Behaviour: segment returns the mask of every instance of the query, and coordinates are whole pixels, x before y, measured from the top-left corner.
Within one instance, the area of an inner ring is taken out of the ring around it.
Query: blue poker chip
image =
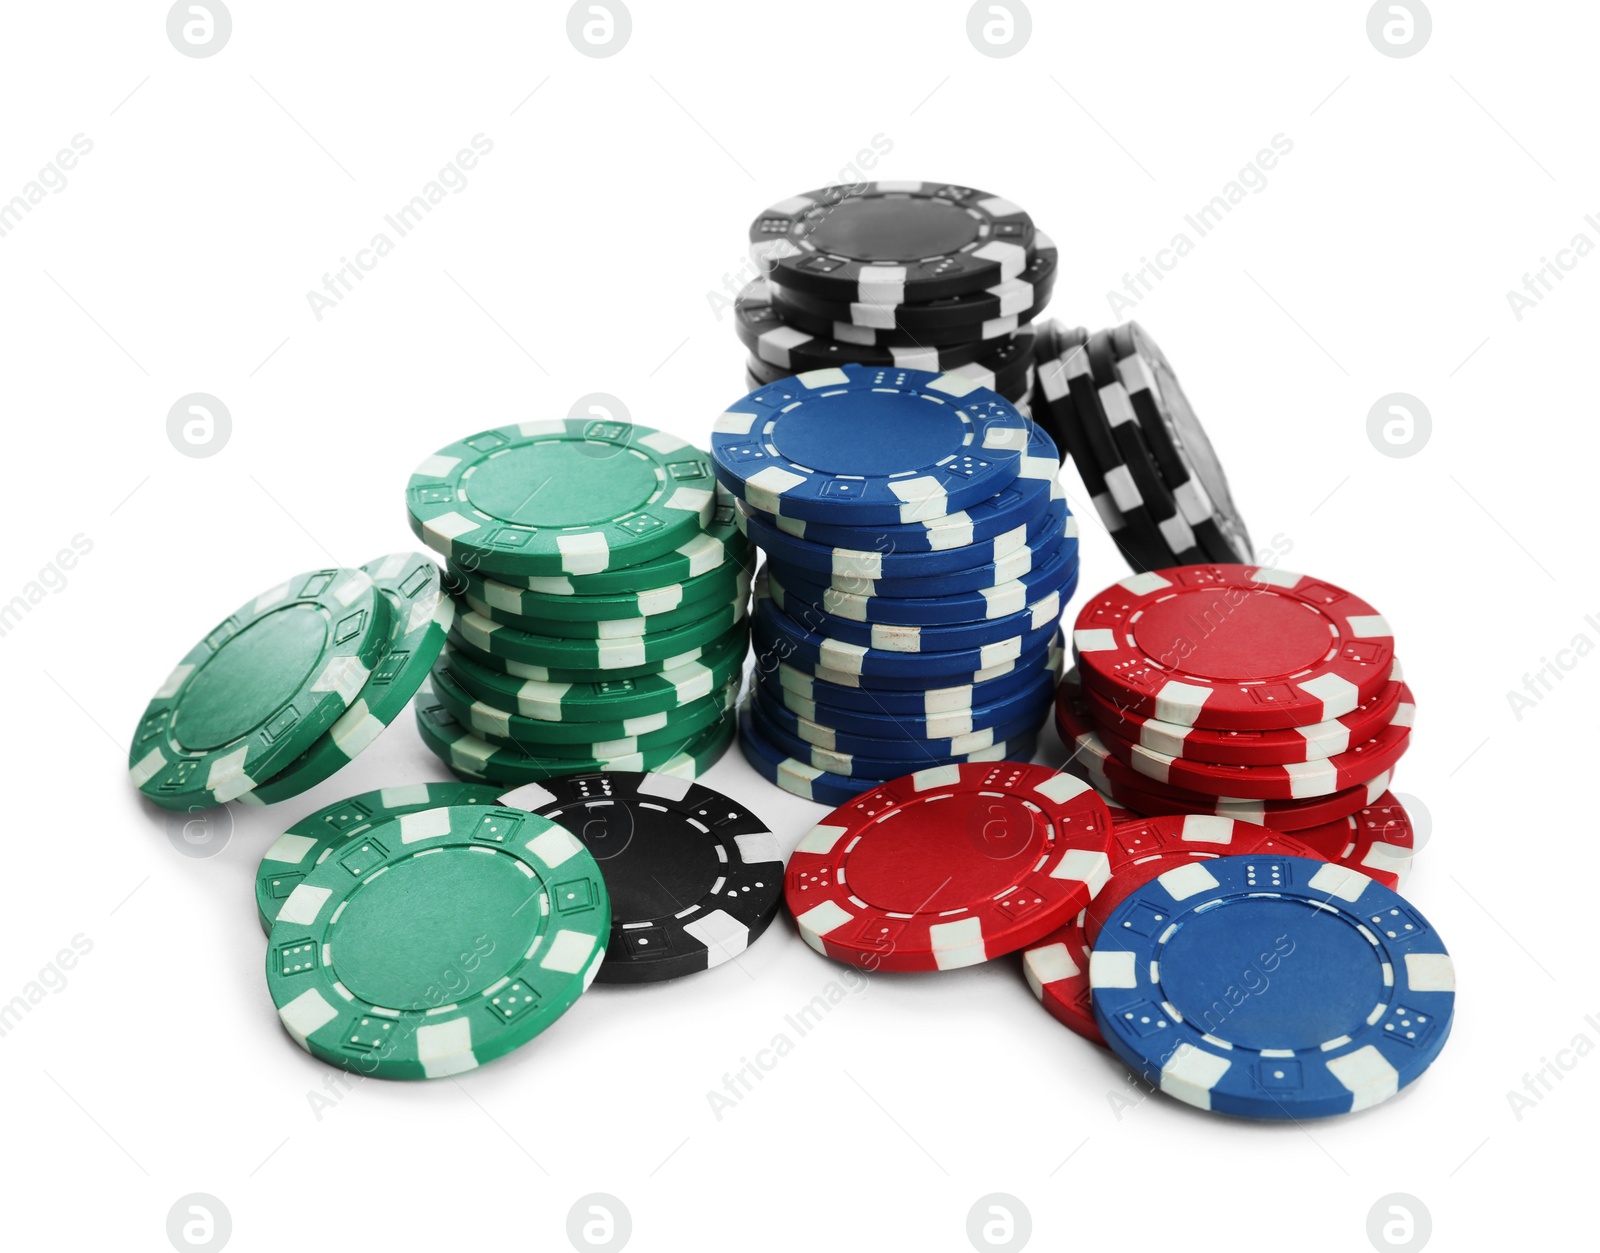
[[[864,695],[881,693],[929,697],[946,689],[968,690],[998,680],[1016,681],[1018,675],[1032,674],[1045,664],[1052,648],[1059,645],[1059,633],[1046,640],[1026,640],[1020,656],[976,670],[958,668],[944,672],[935,654],[921,658],[922,666],[912,673],[860,675],[818,664],[814,649],[806,657],[790,640],[753,619],[751,624],[755,663],[758,670],[779,668],[780,677],[792,682],[797,675],[828,684],[830,689],[852,689]]]
[[[756,680],[778,689],[797,702],[885,717],[958,718],[972,711],[1012,698],[1029,689],[1036,682],[1039,665],[1060,668],[1063,647],[1059,636],[1049,644],[1048,653],[1031,654],[1005,668],[1004,673],[975,682],[952,682],[933,688],[921,683],[902,690],[885,686],[861,687],[857,679],[851,684],[836,683],[784,661],[757,656]]]
[[[1053,696],[1061,663],[1061,651],[1053,649],[1046,667],[1031,670],[1024,675],[1025,682],[990,702],[939,712],[898,712],[879,706],[869,709],[828,705],[806,697],[784,685],[776,671],[758,673],[754,687],[769,700],[796,717],[830,730],[862,736],[871,741],[898,739],[925,740],[956,738],[1006,724],[1048,705]],[[890,694],[868,690],[867,695],[876,699]]]
[[[990,587],[918,597],[887,596],[880,594],[874,581],[837,576],[831,584],[807,576],[810,572],[781,564],[768,569],[790,599],[810,605],[833,617],[859,624],[880,623],[891,625],[937,627],[993,621],[1022,611],[1054,594],[1064,607],[1075,592],[1079,565],[1077,540],[1072,537],[1061,537],[1055,550],[1018,578]]]
[[[754,770],[784,790],[817,803],[835,807],[850,803],[863,793],[880,786],[885,781],[862,777],[854,778],[823,770],[785,754],[765,737],[747,707],[740,715],[739,740],[742,753]],[[1015,747],[1011,760],[1030,760],[1036,747],[1031,743],[1025,742]]]
[[[1108,1044],[1128,1066],[1167,1093],[1199,1108],[1248,1118],[1296,1120],[1361,1110],[1380,1103],[1416,1079],[1440,1053],[1450,1033],[1456,992],[1452,960],[1432,925],[1399,894],[1347,867],[1298,857],[1253,855],[1195,861],[1168,872],[1131,894],[1110,914],[1097,939],[1089,967],[1094,1016]]]
[[[755,601],[753,621],[762,638],[789,650],[787,659],[797,658],[804,664],[870,680],[882,677],[932,681],[959,674],[980,672],[1019,659],[1029,651],[1046,649],[1058,631],[1055,619],[1027,631],[976,646],[933,653],[912,653],[887,651],[831,638],[778,609],[768,593],[763,580]]]
[[[1053,544],[1071,515],[1064,497],[1050,501],[1048,507],[1025,523],[985,540],[956,548],[933,551],[899,551],[883,548],[840,548],[827,546],[784,532],[773,518],[741,504],[738,510],[739,525],[746,535],[771,557],[813,572],[812,577],[867,579],[926,577],[980,572],[993,565],[998,565],[1040,543]],[[967,586],[982,586],[974,581]]]
[[[851,364],[802,374],[779,397],[757,392],[737,402],[717,419],[712,436],[712,452],[718,480],[754,509],[785,517],[858,526],[922,522],[967,509],[1005,489],[1018,476],[1031,425],[1010,402],[962,375]]]
[[[768,571],[767,592],[777,608],[812,631],[833,640],[886,652],[907,653],[943,653],[986,645],[1032,632],[1059,623],[1064,600],[1059,589],[1051,590],[1015,612],[988,619],[926,626],[876,622],[866,623],[828,613],[806,597],[791,595],[778,574]]]
[[[763,706],[753,704],[749,711],[758,735],[790,760],[846,778],[886,781],[925,769],[945,765],[1031,759],[1036,747],[1038,725],[1024,728],[1008,739],[998,739],[968,753],[946,753],[934,745],[915,746],[913,750],[900,757],[876,757],[833,750],[810,744],[784,731],[767,716]]]
[[[1009,718],[1005,723],[975,729],[959,736],[915,739],[902,733],[894,738],[882,738],[829,728],[799,717],[758,687],[750,702],[768,730],[768,740],[800,759],[813,749],[825,754],[829,760],[811,759],[813,763],[840,774],[859,775],[874,771],[882,778],[881,766],[895,761],[915,769],[930,761],[984,760],[971,755],[985,753],[1014,740],[1036,736],[1051,706],[1047,696]],[[851,758],[865,759],[862,766],[849,766]],[[1005,753],[995,753],[996,760]]]
[[[1064,489],[1059,479],[1059,455],[1053,440],[1042,428],[1033,423],[1017,478],[996,494],[967,509],[928,521],[870,527],[813,522],[765,514],[759,520],[787,535],[824,547],[878,553],[923,553],[965,548],[1034,524],[1057,501],[1064,500]]]

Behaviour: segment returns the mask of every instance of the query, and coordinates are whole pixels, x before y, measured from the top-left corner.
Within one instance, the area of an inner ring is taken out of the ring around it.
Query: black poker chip
[[[501,801],[556,822],[579,839],[599,864],[611,902],[613,928],[597,981],[605,983],[655,982],[699,972],[737,957],[767,929],[781,902],[784,859],[778,839],[757,816],[736,801],[691,780],[659,773],[600,772],[571,775],[525,786],[506,794]]]

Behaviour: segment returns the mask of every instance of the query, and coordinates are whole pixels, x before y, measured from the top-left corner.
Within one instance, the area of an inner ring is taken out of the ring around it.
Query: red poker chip
[[[1414,849],[1414,833],[1410,818],[1396,797],[1386,792],[1374,803],[1343,819],[1295,832],[1294,837],[1315,850],[1325,859],[1358,871],[1391,889],[1399,891],[1411,866]]]
[[[1059,685],[1054,718],[1059,732],[1072,755],[1066,766],[1123,806],[1144,815],[1210,814],[1263,825],[1278,831],[1295,831],[1337,821],[1377,802],[1390,786],[1390,771],[1360,785],[1312,800],[1257,800],[1211,796],[1166,785],[1142,775],[1112,756],[1090,721],[1075,671],[1069,671]]]
[[[838,808],[800,840],[785,874],[785,900],[806,943],[827,956],[868,970],[927,971],[961,968],[1027,947],[1080,912],[1107,881],[1113,824],[1101,798],[1077,777],[1019,761],[935,766],[881,785]]]
[[[1305,800],[1344,791],[1392,769],[1409,746],[1414,709],[1408,689],[1396,711],[1396,719],[1369,740],[1336,757],[1284,765],[1227,765],[1176,758],[1111,734],[1105,726],[1098,727],[1099,737],[1111,756],[1144,777],[1160,784],[1208,795],[1267,800]]]
[[[1105,1042],[1092,1013],[1089,967],[1091,948],[1084,927],[1084,914],[1076,917],[1023,954],[1024,974],[1029,987],[1052,1016],[1079,1035],[1103,1047]]]
[[[1326,860],[1313,848],[1290,835],[1251,823],[1210,815],[1190,814],[1152,817],[1139,822],[1119,824],[1113,833],[1110,880],[1086,908],[1083,920],[1084,934],[1091,947],[1116,906],[1159,876],[1174,899],[1182,900],[1218,885],[1204,869],[1202,862],[1224,856],[1287,856]],[[1264,863],[1261,891],[1269,894],[1279,886]]]
[[[1395,660],[1389,624],[1368,603],[1329,583],[1287,571],[1243,565],[1220,564],[1187,566],[1134,575],[1111,586],[1086,604],[1075,622],[1074,643],[1084,683],[1116,703],[1165,722],[1225,729],[1277,729],[1334,720],[1361,707],[1388,683]]]
[[[1396,676],[1374,697],[1339,719],[1278,730],[1225,730],[1181,725],[1151,718],[1119,705],[1092,688],[1082,689],[1088,711],[1100,732],[1175,758],[1229,765],[1279,765],[1332,758],[1368,741],[1397,718],[1401,701],[1411,702],[1409,691]]]

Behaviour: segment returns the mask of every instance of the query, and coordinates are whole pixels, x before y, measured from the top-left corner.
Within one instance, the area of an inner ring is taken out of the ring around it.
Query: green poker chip
[[[687,648],[681,653],[637,666],[610,669],[601,674],[592,666],[556,667],[528,664],[481,650],[459,630],[462,616],[458,613],[457,622],[449,634],[448,644],[458,652],[485,668],[496,670],[519,680],[574,684],[655,676],[702,659],[728,635],[748,636],[748,623],[743,619],[728,631],[705,644]]]
[[[554,617],[530,618],[495,609],[469,593],[460,598],[465,609],[498,624],[533,634],[576,640],[592,640],[634,639],[649,633],[659,633],[686,626],[710,615],[730,599],[747,599],[751,580],[742,572],[715,596],[688,602],[669,612],[649,617],[607,621],[565,621]]]
[[[454,632],[478,653],[557,670],[622,671],[661,662],[707,644],[743,620],[747,611],[747,595],[740,594],[708,615],[675,628],[614,640],[577,640],[530,633],[496,623],[473,612],[458,613]]]
[[[515,577],[592,574],[646,562],[694,539],[711,520],[715,503],[714,478],[708,454],[667,433],[623,421],[575,418],[522,424],[483,431],[447,446],[423,462],[408,481],[407,502],[412,528],[428,547],[468,570]]]
[[[591,984],[604,957],[610,930],[610,903],[599,867],[581,842],[562,826],[524,811],[500,806],[457,806],[424,810],[387,819],[340,846],[302,880],[283,902],[269,934],[266,981],[283,1025],[295,1041],[319,1059],[364,1075],[398,1079],[446,1077],[467,1071],[525,1044],[561,1017]]]
[[[600,760],[613,759],[665,745],[675,740],[680,746],[697,731],[729,713],[737,699],[739,684],[733,681],[681,709],[618,722],[598,723],[558,723],[522,718],[473,699],[453,676],[446,664],[439,663],[430,676],[433,696],[459,724],[489,742],[537,756],[584,757]]]
[[[733,740],[738,723],[732,718],[724,718],[695,733],[688,741],[655,749],[642,750],[620,758],[605,759],[534,756],[491,743],[462,726],[430,695],[420,696],[416,705],[417,728],[426,746],[455,773],[470,780],[486,780],[510,787],[580,773],[599,771],[626,771],[659,773],[693,779],[717,761]]]
[[[393,818],[443,806],[498,805],[503,789],[488,784],[449,782],[416,784],[381,789],[346,798],[317,811],[288,828],[264,853],[257,874],[255,891],[259,918],[264,931],[269,932],[283,902],[300,882],[327,857],[330,851],[353,837]]]
[[[623,595],[686,583],[726,565],[736,565],[754,572],[754,547],[740,528],[735,499],[719,486],[716,493],[712,516],[704,531],[667,552],[641,564],[594,573],[547,576],[491,577],[545,595],[562,597]],[[483,577],[488,568],[474,566],[470,560],[451,561],[452,573]]]
[[[646,630],[657,630],[674,618],[681,622],[710,612],[717,602],[733,596],[740,580],[750,579],[743,566],[729,563],[694,579],[660,588],[610,596],[552,596],[453,570],[454,591],[468,601],[474,612],[518,628],[536,622],[544,624],[543,633],[585,638],[642,634]],[[686,612],[703,605],[698,612]]]
[[[145,709],[130,749],[129,768],[133,783],[147,798],[166,809],[183,810],[225,803],[255,789],[312,746],[357,699],[390,636],[390,609],[368,574],[360,569],[329,568],[301,574],[259,595],[218,625],[185,656]]]
[[[452,646],[444,652],[451,675],[473,699],[507,713],[545,722],[612,723],[671,711],[687,705],[719,689],[742,671],[747,645],[747,635],[741,626],[708,645],[699,658],[659,674],[576,683],[559,683],[517,678],[481,664]]]
[[[400,551],[363,565],[389,606],[390,616],[389,638],[358,699],[307,750],[271,778],[239,797],[240,803],[266,805],[293,797],[328,779],[372,743],[404,710],[442,649],[455,614],[454,604],[443,590],[443,571],[428,554]]]

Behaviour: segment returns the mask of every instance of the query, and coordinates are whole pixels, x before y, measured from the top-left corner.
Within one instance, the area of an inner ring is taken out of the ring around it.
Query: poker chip
[[[450,647],[445,653],[452,677],[472,698],[508,713],[551,722],[597,724],[651,716],[684,707],[728,683],[741,671],[748,644],[742,627],[714,641],[699,658],[659,673],[623,679],[607,678],[588,683],[550,682],[519,678],[488,667]]]
[[[1014,532],[1013,546],[1024,544],[1029,524],[1047,514],[1051,506],[1065,499],[1058,477],[1059,464],[1056,450],[1048,435],[1036,425],[1031,431],[1016,479],[1001,491],[966,510],[925,521],[874,527],[826,524],[757,514],[757,521],[788,536],[827,548],[851,550],[876,554],[939,552],[966,548]]]
[[[738,569],[735,576],[723,586],[710,589],[713,594],[683,604],[672,610],[645,617],[590,620],[567,620],[557,616],[524,616],[494,606],[468,592],[461,594],[460,602],[481,618],[528,633],[574,640],[621,640],[683,628],[711,616],[731,600],[742,602],[748,595],[750,576]]]
[[[1176,758],[1118,738],[1100,728],[1100,738],[1110,754],[1139,773],[1162,784],[1209,795],[1272,800],[1295,800],[1328,795],[1350,788],[1393,768],[1410,743],[1412,705],[1407,700],[1398,708],[1396,719],[1371,739],[1333,757],[1285,765],[1227,765]]]
[[[1028,628],[1015,635],[969,647],[928,654],[906,653],[873,648],[836,639],[815,631],[775,607],[763,588],[757,587],[754,618],[758,635],[775,637],[792,655],[810,664],[863,677],[942,678],[955,673],[972,673],[1020,658],[1026,650],[1046,648],[1058,629],[1054,620],[1039,624],[1030,618]]]
[[[533,814],[500,806],[471,805],[403,814],[375,824],[309,871],[282,902],[268,937],[267,985],[283,1026],[296,1043],[325,1062],[364,1074],[387,1078],[440,1078],[469,1071],[530,1041],[567,1012],[598,974],[611,926],[611,908],[599,867],[580,841],[563,827]]]
[[[758,689],[751,702],[768,740],[791,755],[835,773],[857,776],[879,770],[873,777],[888,778],[941,759],[961,760],[1005,745],[1008,741],[1032,738],[1041,719],[1040,705],[1022,708],[1000,722],[948,737],[927,736],[901,725],[882,737],[857,731],[837,729],[795,714]]]
[[[1415,837],[1410,817],[1393,793],[1386,792],[1373,803],[1344,818],[1295,832],[1294,837],[1325,859],[1361,872],[1389,888],[1399,891],[1411,867]]]
[[[1020,321],[997,330],[993,337],[934,344],[919,341],[885,345],[862,341],[859,332],[843,340],[830,336],[836,325],[811,323],[819,330],[807,330],[787,322],[783,311],[773,303],[771,286],[765,279],[755,279],[742,288],[734,303],[734,329],[751,358],[750,372],[769,385],[812,371],[838,368],[846,364],[947,373],[976,363],[987,369],[990,358],[1009,349],[1013,337],[1021,328]]]
[[[612,722],[557,722],[525,718],[473,698],[455,677],[448,662],[441,660],[430,674],[432,694],[459,724],[494,744],[517,748],[534,755],[611,758],[662,745],[676,738],[680,742],[726,713],[736,698],[740,679],[736,676],[703,697],[676,710]]]
[[[275,840],[263,854],[257,874],[255,891],[259,918],[263,931],[269,933],[280,908],[296,887],[338,847],[354,837],[400,816],[446,807],[499,806],[501,788],[483,784],[450,782],[407,784],[380,789],[337,801],[299,820]]]
[[[1048,303],[1049,293],[1035,293],[1035,302],[1011,314],[959,323],[911,326],[901,321],[900,313],[919,307],[906,305],[880,308],[876,313],[887,326],[871,327],[819,314],[803,306],[800,293],[790,293],[777,284],[768,281],[765,295],[773,313],[786,326],[841,345],[892,350],[899,348],[919,349],[1007,340],[1016,343],[1016,337],[1026,334],[1028,354],[1032,354],[1033,336],[1029,323]],[[761,293],[746,288],[752,302],[759,303]]]
[[[626,596],[686,583],[729,564],[750,569],[751,546],[738,525],[732,495],[719,490],[716,494],[712,515],[704,530],[665,553],[636,565],[583,574],[515,577],[497,574],[494,579],[547,596],[582,598],[587,597]],[[451,574],[471,577],[478,572],[451,565]],[[620,616],[638,616],[631,608]]]
[[[763,401],[760,392],[739,401],[715,420],[711,447],[719,481],[747,504],[765,513],[822,521],[847,519],[863,525],[923,521],[959,511],[997,493],[1017,477],[1028,437],[1027,421],[1004,399],[958,375],[844,364],[835,371],[814,371],[796,380],[802,393],[782,405]]]
[[[1081,695],[1097,728],[1107,740],[1114,737],[1174,757],[1231,765],[1279,765],[1333,758],[1370,739],[1396,719],[1409,726],[1413,717],[1411,692],[1396,676],[1374,697],[1338,719],[1279,730],[1231,731],[1163,722],[1120,707],[1092,689],[1084,689]]]
[[[554,636],[538,635],[492,621],[474,612],[458,613],[454,631],[479,654],[504,658],[554,670],[602,672],[630,670],[682,654],[685,650],[701,647],[722,636],[746,616],[746,596],[742,587],[739,594],[706,616],[672,628],[617,639],[581,640]]]
[[[698,576],[663,586],[610,595],[555,595],[499,582],[465,571],[452,571],[452,590],[487,609],[482,615],[498,621],[501,614],[510,625],[519,625],[519,620],[543,622],[547,634],[573,633],[580,623],[592,630],[606,624],[617,634],[640,634],[646,629],[658,629],[663,618],[681,614],[689,606],[704,605],[701,616],[714,610],[715,602],[734,596],[739,578],[748,574],[741,562],[727,561]],[[644,623],[638,630],[624,629],[621,624]]]
[[[706,455],[675,436],[622,420],[578,418],[525,423],[482,432],[446,446],[419,465],[407,487],[407,506],[412,529],[428,547],[470,571],[513,576],[581,575],[636,564],[671,551],[704,529],[711,519],[714,479]]]
[[[328,779],[372,743],[403,712],[441,650],[454,617],[454,605],[444,592],[440,567],[424,553],[399,552],[375,560],[362,567],[389,606],[389,636],[358,696],[335,723],[297,758],[252,790],[236,798],[243,804],[266,805],[298,795]]]
[[[1086,353],[1098,403],[1085,411],[1105,423],[1116,459],[1101,467],[1109,484],[1119,485],[1124,493],[1117,503],[1131,529],[1142,531],[1147,542],[1157,545],[1162,567],[1203,563],[1208,555],[1201,551],[1191,526],[1180,511],[1170,489],[1162,478],[1139,427],[1135,411],[1112,361],[1109,331],[1099,331],[1087,338]]]
[[[390,604],[364,570],[329,568],[297,575],[255,597],[215,627],[185,655],[147,705],[133,738],[128,759],[131,780],[144,796],[164,809],[185,810],[226,803],[254,790],[316,744],[360,697],[392,637]]]
[[[784,596],[827,618],[854,622],[857,631],[863,627],[885,627],[886,631],[929,629],[922,647],[940,648],[941,627],[979,626],[983,622],[996,622],[1056,599],[1051,615],[1057,618],[1078,587],[1078,552],[1076,539],[1063,539],[1043,563],[1018,578],[974,590],[921,597],[876,595],[873,579],[838,579],[832,587],[802,577],[807,571],[793,571],[788,566],[768,567],[768,585],[781,584]],[[863,589],[846,591],[839,583]],[[845,628],[836,633],[848,638]]]
[[[502,803],[522,808],[573,833],[595,858],[603,876],[612,911],[610,937],[597,979],[605,984],[654,982],[697,973],[738,957],[763,934],[780,907],[785,859],[778,839],[762,821],[737,801],[684,778],[652,773],[611,772],[575,775],[522,787],[507,794]]]
[[[751,255],[767,274],[787,287],[833,299],[885,306],[963,295],[1018,277],[1025,269],[1036,237],[1031,219],[1018,206],[986,192],[950,184],[884,181],[829,187],[793,196],[767,208],[752,223],[749,234]]]
[[[787,688],[774,670],[757,675],[757,690],[794,716],[826,729],[848,732],[876,741],[906,738],[924,740],[966,736],[980,730],[1002,725],[1018,717],[1030,717],[1037,727],[1040,710],[1049,704],[1057,675],[1048,669],[1045,673],[1024,672],[1025,686],[1003,692],[991,702],[968,705],[964,708],[938,712],[892,712],[877,698],[888,693],[871,693],[870,709],[825,704]],[[1059,670],[1060,653],[1054,654],[1054,669]]]
[[[1210,560],[1249,563],[1255,550],[1234,502],[1223,468],[1170,363],[1143,327],[1135,320],[1112,329],[1110,336],[1117,374],[1135,412],[1146,443],[1181,512]]]
[[[775,681],[787,699],[886,716],[931,718],[968,715],[972,709],[1012,697],[1038,681],[1039,676],[1026,667],[974,682],[952,683],[941,686],[920,685],[900,690],[885,687],[861,688],[859,676],[845,676],[851,683],[835,683],[783,661],[773,661],[770,657],[757,659],[756,678],[769,686]],[[1052,643],[1057,658],[1060,648]]]
[[[579,684],[603,681],[632,679],[660,675],[711,655],[729,639],[743,636],[747,624],[742,621],[728,631],[703,645],[687,648],[683,652],[655,661],[649,661],[636,666],[620,667],[603,671],[590,667],[554,667],[526,664],[481,650],[454,626],[446,640],[457,656],[463,656],[485,667],[498,669],[515,679],[554,683]]]
[[[1247,1118],[1296,1121],[1371,1108],[1416,1080],[1439,1055],[1451,1031],[1455,993],[1454,965],[1440,937],[1424,915],[1399,894],[1346,867],[1290,856],[1252,854],[1190,864],[1150,881],[1118,905],[1095,943],[1090,968],[1094,1015],[1109,1047],[1137,1074],[1166,1093],[1200,1109]],[[1259,980],[1270,980],[1271,995],[1251,995]]]
[[[580,773],[606,770],[655,772],[693,778],[713,765],[734,739],[735,722],[726,717],[684,738],[674,738],[664,745],[609,757],[536,755],[485,740],[457,722],[426,687],[418,696],[416,716],[419,733],[426,747],[454,773],[468,780],[486,780],[510,787]]]
[[[807,316],[862,328],[899,329],[910,332],[943,330],[952,327],[970,328],[998,319],[1018,317],[1046,304],[1054,286],[1058,263],[1058,250],[1041,231],[1035,230],[1033,249],[1023,270],[1015,277],[978,291],[923,302],[883,304],[859,301],[843,301],[771,283],[774,301],[781,310],[792,309]]]
[[[1370,605],[1331,583],[1288,571],[1239,565],[1206,565],[1130,576],[1089,601],[1079,613],[1072,637],[1084,683],[1120,704],[1166,722],[1226,729],[1273,729],[1332,720],[1358,708],[1388,683],[1395,657],[1389,624]],[[1195,632],[1196,622],[1212,623],[1205,632]]]
[[[1023,762],[935,766],[881,785],[837,809],[801,838],[785,873],[785,900],[807,945],[834,959],[870,969],[909,971],[947,970],[973,965],[1028,946],[1081,910],[1106,882],[1112,823],[1099,796],[1075,778]]]
[[[1095,944],[1105,924],[1121,902],[1155,877],[1206,859],[1235,855],[1288,856],[1320,860],[1317,853],[1294,834],[1275,831],[1257,824],[1211,815],[1190,814],[1144,818],[1116,823],[1109,852],[1109,877],[1103,889],[1085,908],[1084,931],[1089,944]]]
[[[1084,916],[1080,914],[1024,952],[1023,967],[1027,986],[1057,1020],[1082,1037],[1103,1046],[1105,1041],[1094,1018],[1089,973],[1091,946],[1084,928]]]
[[[910,598],[976,590],[1019,579],[1057,552],[1063,540],[1071,541],[1074,556],[1077,548],[1077,526],[1064,498],[1054,498],[1041,511],[1019,525],[989,539],[953,549],[899,552],[885,549],[835,549],[787,534],[769,517],[753,511],[742,511],[740,517],[750,537],[767,553],[769,561],[804,571],[803,580],[837,585],[840,591],[864,595],[892,595]]]
[[[1214,796],[1177,788],[1142,775],[1112,756],[1095,728],[1082,697],[1077,671],[1068,671],[1060,684],[1055,710],[1057,729],[1072,755],[1065,767],[1090,779],[1098,788],[1129,808],[1146,815],[1211,814],[1264,825],[1278,831],[1295,831],[1342,819],[1371,804],[1387,790],[1393,773],[1387,772],[1347,789],[1313,799],[1265,800]]]

